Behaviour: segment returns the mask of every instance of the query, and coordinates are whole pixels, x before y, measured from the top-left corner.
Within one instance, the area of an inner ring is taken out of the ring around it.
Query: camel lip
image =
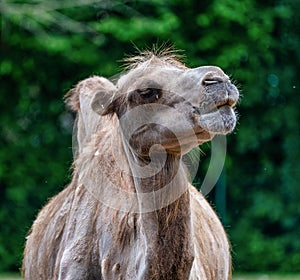
[[[206,115],[208,114],[217,112],[219,109],[225,106],[232,107],[230,108],[234,108],[237,102],[237,101],[234,100],[230,98],[229,98],[222,100],[215,103],[214,103],[210,106],[204,110],[200,110],[202,109],[199,107],[193,106],[193,113],[197,115]]]
[[[220,114],[220,112],[226,111],[226,110],[231,112],[232,111],[228,109],[232,109],[235,107],[233,106],[232,106],[227,103],[223,103],[221,104],[220,104],[216,106],[212,109],[208,111],[201,115],[203,116],[207,116],[211,115]]]
[[[227,104],[223,104],[219,109],[201,115],[199,119],[199,126],[203,128],[205,130],[211,133],[216,134],[226,134],[230,132],[232,132],[235,127],[237,119],[237,117],[234,111],[233,107]]]
[[[227,97],[226,99],[218,101],[219,102],[215,102],[215,103],[210,109],[205,112],[206,114],[209,113],[218,111],[219,109],[225,106],[227,106],[231,108],[234,108],[237,102],[237,100],[235,100],[235,99],[231,97]]]
[[[228,106],[232,108],[235,106],[236,102],[232,99],[229,98],[223,101],[219,101],[221,102],[216,103],[216,108],[219,109],[224,106]]]

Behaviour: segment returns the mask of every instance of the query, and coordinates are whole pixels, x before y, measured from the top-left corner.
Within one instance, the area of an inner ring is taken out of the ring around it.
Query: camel
[[[230,244],[219,218],[201,193],[191,185],[188,174],[181,157],[195,147],[210,140],[217,134],[227,134],[234,130],[236,123],[236,114],[234,109],[239,97],[239,92],[220,68],[213,66],[205,66],[189,69],[171,51],[156,53],[148,51],[130,59],[127,71],[114,83],[103,77],[94,76],[80,82],[67,96],[67,105],[77,113],[74,138],[76,148],[72,182],[50,201],[39,213],[27,237],[23,262],[23,275],[25,279],[48,279],[71,280],[96,279],[111,280],[185,279],[218,280],[231,279],[231,267]]]

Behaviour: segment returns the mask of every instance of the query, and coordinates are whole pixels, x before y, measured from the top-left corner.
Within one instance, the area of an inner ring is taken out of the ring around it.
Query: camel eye
[[[161,91],[160,89],[152,88],[148,88],[144,89],[138,90],[139,93],[141,98],[145,100],[147,100],[151,101],[156,99],[157,101],[161,96]]]

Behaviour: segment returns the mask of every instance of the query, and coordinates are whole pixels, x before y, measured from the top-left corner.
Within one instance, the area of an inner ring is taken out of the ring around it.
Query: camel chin
[[[212,134],[222,134],[224,135],[232,132],[236,126],[237,118],[233,108],[229,105],[225,105],[212,112],[207,113],[200,116],[198,123],[200,127],[201,127],[207,131]]]

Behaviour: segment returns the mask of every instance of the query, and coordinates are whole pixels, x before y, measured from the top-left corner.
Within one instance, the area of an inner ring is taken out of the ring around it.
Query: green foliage
[[[235,133],[228,137],[228,156],[226,170],[228,193],[228,213],[229,235],[233,245],[235,270],[299,271],[300,255],[299,227],[300,217],[298,202],[300,197],[299,148],[299,80],[296,76],[300,65],[299,19],[295,12],[300,10],[300,2],[295,0],[261,1],[254,0],[236,1],[224,0],[202,1],[190,0],[110,1],[82,0],[54,1],[5,0],[0,3],[1,18],[0,97],[1,120],[0,145],[0,271],[18,270],[26,233],[40,207],[69,181],[69,168],[72,159],[71,142],[71,114],[64,110],[63,94],[79,80],[93,74],[97,74],[109,77],[121,71],[117,62],[126,54],[133,52],[134,45],[142,49],[154,43],[168,41],[174,43],[177,48],[185,51],[187,64],[192,67],[207,64],[219,65],[237,81],[244,96],[239,107],[240,123]]]

